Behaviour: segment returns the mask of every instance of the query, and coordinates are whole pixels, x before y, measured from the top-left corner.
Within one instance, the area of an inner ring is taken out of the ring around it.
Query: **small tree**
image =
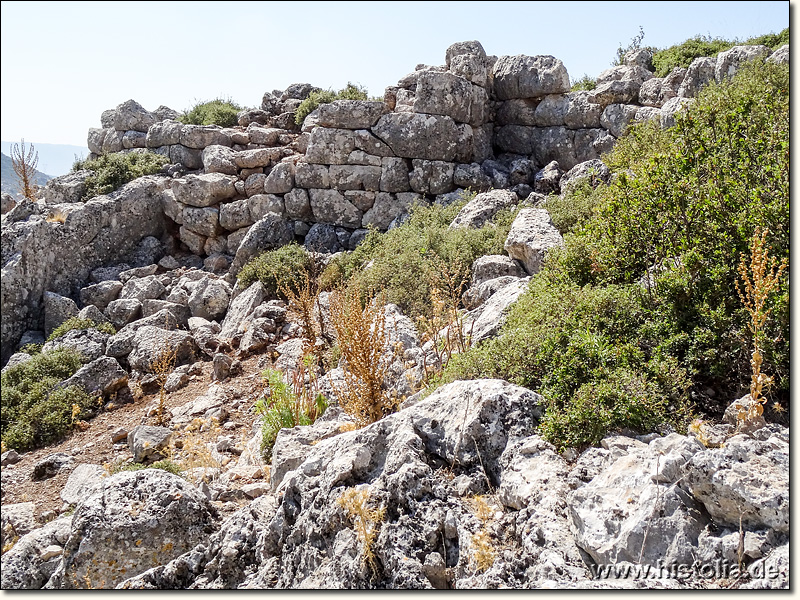
[[[11,156],[13,168],[20,180],[22,195],[32,201],[36,200],[33,183],[38,163],[38,154],[32,144],[27,149],[23,138],[20,144],[12,144],[11,149]]]

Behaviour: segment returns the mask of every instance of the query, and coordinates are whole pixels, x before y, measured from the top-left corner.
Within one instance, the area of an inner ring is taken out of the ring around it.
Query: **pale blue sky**
[[[595,76],[608,67],[619,45],[625,45],[644,27],[644,44],[664,48],[698,34],[733,39],[780,31],[789,25],[789,2],[356,2],[37,2],[3,1],[1,22],[2,140],[85,145],[88,127],[99,127],[100,113],[132,97],[151,110],[162,104],[181,111],[198,101],[224,96],[246,106],[259,106],[263,92],[285,88],[293,82],[308,82],[324,88],[342,88],[349,80],[367,87],[376,96],[420,63],[443,65],[446,48],[453,42],[478,39],[490,55],[549,54],[563,60],[572,79],[585,74]]]

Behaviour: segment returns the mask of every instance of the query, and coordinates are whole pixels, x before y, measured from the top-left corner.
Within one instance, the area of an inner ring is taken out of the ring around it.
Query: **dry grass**
[[[347,488],[337,500],[337,504],[345,510],[352,521],[358,538],[362,545],[362,565],[368,565],[372,571],[373,577],[377,577],[378,573],[377,564],[373,549],[373,545],[377,537],[381,524],[385,517],[385,507],[370,508],[370,493],[364,489],[358,490],[354,488]]]
[[[296,287],[283,282],[279,284],[279,291],[287,298],[290,312],[297,316],[303,331],[303,336],[306,341],[306,351],[315,353],[322,363],[324,357],[325,349],[330,343],[330,337],[325,330],[323,312],[319,302],[320,291],[317,278],[305,271],[302,283]],[[322,344],[317,343],[321,340]]]
[[[10,151],[13,169],[19,179],[22,195],[32,201],[36,201],[34,179],[38,162],[38,155],[32,143],[26,151],[25,141],[22,139],[20,144],[12,143]]]
[[[743,284],[740,288],[738,279],[735,283],[738,295],[750,316],[749,328],[753,338],[753,351],[751,357],[751,376],[750,397],[752,401],[749,410],[743,410],[736,416],[740,424],[763,415],[763,403],[767,401],[762,395],[772,382],[772,378],[761,371],[763,359],[762,352],[764,337],[764,326],[771,311],[766,305],[770,295],[779,287],[780,279],[788,264],[785,257],[779,265],[774,257],[769,257],[769,247],[765,241],[770,230],[757,228],[751,240],[749,262],[743,255],[737,268]]]
[[[52,223],[65,223],[68,215],[60,209],[56,208],[51,211],[46,218],[46,221]]]
[[[495,511],[486,499],[486,496],[475,495],[467,501],[474,514],[481,523],[480,530],[471,536],[472,551],[470,555],[470,560],[473,564],[477,572],[483,572],[490,568],[494,563],[497,557],[498,552],[494,541],[487,530],[487,526],[494,516]]]
[[[367,301],[363,307],[357,291],[346,288],[333,291],[331,303],[331,318],[344,362],[344,384],[333,386],[340,405],[353,418],[360,428],[374,422],[395,411],[396,404],[382,387],[389,366],[389,360],[384,356],[389,337],[386,330],[386,319],[383,298],[379,296]]]
[[[465,313],[460,309],[461,299],[468,281],[468,271],[464,267],[452,266],[437,257],[434,261],[434,267],[429,270],[428,274],[432,312],[431,317],[420,316],[417,321],[422,343],[433,342],[434,364],[424,364],[426,381],[442,372],[453,355],[467,351],[472,345],[471,327],[468,331],[465,325]]]

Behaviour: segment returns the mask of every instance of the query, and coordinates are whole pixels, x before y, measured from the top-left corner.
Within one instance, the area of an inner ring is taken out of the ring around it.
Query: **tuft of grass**
[[[112,324],[107,322],[101,323],[97,323],[90,319],[81,319],[77,317],[71,317],[65,321],[54,330],[47,339],[48,343],[64,335],[71,330],[95,329],[101,332],[113,335],[117,332]]]
[[[271,462],[271,456],[275,441],[280,430],[284,428],[290,428],[300,425],[311,425],[327,409],[327,402],[324,397],[314,389],[313,384],[316,378],[312,376],[311,388],[304,388],[305,371],[301,368],[295,375],[294,388],[285,382],[280,371],[268,369],[262,373],[262,377],[266,382],[270,396],[261,398],[255,403],[254,410],[262,419],[262,433],[261,454],[267,462]],[[306,366],[301,362],[301,367]]]
[[[194,106],[179,117],[179,121],[184,124],[205,125],[218,125],[224,127],[232,127],[238,124],[238,114],[243,108],[229,99],[218,98],[213,100],[207,101],[197,102]]]
[[[73,171],[87,169],[94,172],[86,180],[86,192],[83,199],[87,200],[99,195],[108,194],[139,177],[158,173],[170,162],[166,156],[149,151],[137,151],[106,154],[94,160],[81,160],[74,162]]]
[[[588,91],[592,90],[596,88],[596,79],[584,74],[580,79],[572,80],[571,85],[571,91]]]
[[[72,429],[82,418],[90,416],[96,407],[94,400],[81,388],[74,386],[64,388],[56,387],[59,383],[73,375],[82,365],[82,356],[73,349],[63,348],[49,352],[36,355],[24,363],[11,367],[2,374],[2,415],[0,419],[2,430],[2,441],[7,447],[22,451],[43,446],[58,441]]]
[[[369,491],[366,489],[346,488],[337,500],[337,505],[344,509],[348,516],[352,521],[358,538],[362,547],[362,565],[370,567],[374,579],[378,576],[378,567],[373,547],[378,535],[381,524],[385,518],[385,507],[370,507],[371,501]]]
[[[299,105],[296,111],[295,119],[296,125],[301,125],[307,116],[322,104],[326,104],[339,100],[368,100],[368,95],[367,90],[359,85],[348,82],[347,86],[337,92],[330,90],[323,90],[311,92],[307,98]]]
[[[109,476],[116,474],[120,472],[135,471],[146,469],[160,469],[173,474],[183,477],[183,470],[180,465],[168,459],[163,459],[147,465],[142,463],[118,461],[112,464],[106,466],[106,470]]]

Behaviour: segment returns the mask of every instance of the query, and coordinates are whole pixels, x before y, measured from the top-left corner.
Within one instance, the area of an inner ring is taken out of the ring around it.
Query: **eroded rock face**
[[[566,69],[561,61],[551,56],[529,56],[520,55],[499,57],[493,68],[494,82],[494,93],[498,100],[507,100],[517,98],[534,98],[550,94],[566,93],[570,91],[569,77]]]
[[[134,472],[124,472],[105,479],[98,490],[80,505],[73,516],[68,540],[58,567],[45,587],[52,589],[85,588],[90,581],[94,587],[112,588],[121,581],[156,565],[164,563],[187,551],[206,538],[217,528],[217,518],[214,510],[204,495],[191,484],[179,477],[158,469],[145,469]]]

